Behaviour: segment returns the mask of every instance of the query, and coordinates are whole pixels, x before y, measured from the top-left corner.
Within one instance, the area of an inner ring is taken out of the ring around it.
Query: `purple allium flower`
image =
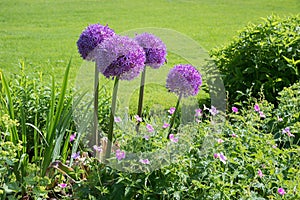
[[[96,152],[102,152],[102,147],[100,146],[94,145],[93,148]]]
[[[261,178],[264,176],[261,170],[259,168],[258,172],[258,176]]]
[[[237,113],[238,112],[238,108],[236,107],[232,107],[232,112]]]
[[[169,127],[171,125],[167,123],[164,123],[162,127],[163,129],[164,127],[164,129]]]
[[[170,141],[176,143],[178,142],[178,138],[176,138],[175,139],[174,134],[170,134],[169,137]]]
[[[114,121],[117,123],[121,122],[123,120],[119,117],[114,117]]]
[[[196,109],[195,112],[195,117],[201,117],[203,113],[202,114],[202,109],[198,108],[200,109]]]
[[[71,142],[75,140],[76,136],[76,133],[72,134],[71,133],[69,141]]]
[[[116,157],[119,161],[125,158],[125,152],[120,150],[121,149],[117,149],[116,152]]]
[[[61,183],[57,185],[62,188],[66,188],[67,186],[67,184],[65,183]]]
[[[155,35],[147,33],[141,33],[143,34],[136,35],[135,39],[138,43],[144,49],[146,57],[145,65],[147,65],[155,69],[156,69],[163,65],[166,61],[166,55],[167,53],[165,44],[157,37]]]
[[[73,153],[71,156],[72,158],[76,160],[77,159],[80,157],[80,152],[76,152],[78,153]]]
[[[97,48],[97,52],[96,61],[98,69],[102,74],[108,78],[111,77],[119,76],[121,80],[131,80],[139,75],[144,68],[144,63],[146,59],[145,54],[143,50],[136,41],[125,36],[120,36],[116,35],[116,36],[108,38],[101,43]]]
[[[134,118],[135,118],[137,122],[142,122],[142,118],[137,115],[135,115]]]
[[[174,113],[176,109],[175,107],[172,107],[168,110],[169,114],[173,115],[171,114],[175,114]]]
[[[187,64],[187,65],[180,64],[173,67],[170,71],[167,78],[166,85],[170,92],[173,92],[184,97],[193,96],[197,95],[199,91],[199,87],[200,87],[202,83],[202,79],[200,73],[192,66]]]
[[[94,61],[95,59],[94,49],[103,41],[107,38],[111,37],[115,35],[114,31],[107,26],[105,26],[98,24],[91,24],[82,32],[77,42],[77,44],[78,50],[82,58],[90,61]]]
[[[154,129],[151,124],[147,124],[146,127],[148,131],[149,132],[153,132],[154,130]]]
[[[143,164],[150,164],[150,161],[147,159],[140,159],[139,162]]]
[[[257,112],[261,111],[260,110],[260,108],[258,104],[255,104],[254,106],[254,110]]]
[[[284,195],[286,193],[284,189],[282,188],[278,188],[278,192],[280,195]]]

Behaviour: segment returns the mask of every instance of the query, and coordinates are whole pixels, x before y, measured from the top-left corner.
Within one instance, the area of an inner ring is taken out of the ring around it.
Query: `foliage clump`
[[[210,53],[219,69],[223,75],[223,79],[226,89],[229,93],[229,99],[230,103],[245,100],[246,96],[242,94],[248,93],[250,88],[253,97],[259,97],[260,90],[263,90],[266,100],[276,104],[276,97],[283,88],[291,85],[300,79],[300,25],[300,15],[284,18],[273,16],[264,19],[264,23],[256,25],[251,23],[243,29],[235,39],[229,44],[220,48],[214,49]]]

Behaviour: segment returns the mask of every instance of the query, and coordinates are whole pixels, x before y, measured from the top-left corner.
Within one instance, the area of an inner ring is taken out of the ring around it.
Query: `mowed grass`
[[[1,0],[0,5],[0,68],[7,73],[19,73],[19,60],[24,60],[26,65],[26,72],[31,76],[36,76],[38,72],[42,72],[47,78],[51,73],[59,80],[63,75],[66,65],[72,56],[72,70],[70,78],[74,80],[81,75],[78,71],[83,63],[77,51],[76,42],[83,29],[88,25],[94,23],[107,24],[118,33],[138,28],[151,27],[172,29],[186,35],[196,41],[199,45],[208,50],[226,43],[242,28],[250,22],[255,23],[261,22],[261,17],[266,17],[272,14],[283,16],[300,13],[300,0],[243,0],[238,1],[234,0],[122,0],[92,0],[88,1],[80,0]],[[185,60],[169,52],[167,68]],[[161,93],[158,102],[166,102],[166,107],[175,103]],[[157,87],[150,86],[148,90],[157,90]],[[165,76],[160,79],[166,80]]]

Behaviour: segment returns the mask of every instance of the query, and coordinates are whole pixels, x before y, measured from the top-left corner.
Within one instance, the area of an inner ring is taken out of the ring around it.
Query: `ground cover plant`
[[[66,39],[79,48],[79,54],[67,61],[58,62],[49,55],[50,61],[45,65],[55,68],[51,76],[48,69],[42,70],[35,76],[28,75],[37,64],[43,66],[43,62],[37,60],[20,62],[20,71],[14,75],[0,69],[0,199],[300,199],[300,84],[297,77],[276,91],[276,96],[270,100],[264,86],[254,93],[247,85],[243,98],[236,101],[230,100],[225,110],[225,96],[220,95],[222,91],[216,86],[212,88],[213,80],[204,76],[208,73],[177,55],[168,52],[168,46],[154,34],[146,33],[130,37],[119,35],[125,27],[123,19],[110,15],[112,25],[91,24],[79,35],[81,28],[71,22],[65,25],[63,20],[57,24],[63,24],[75,37]],[[190,8],[191,15],[184,15],[185,20],[189,17],[198,15],[196,10],[200,8],[208,8],[216,14],[220,7],[227,12],[237,9],[246,9],[233,2],[229,2],[229,7],[219,1],[204,2],[192,1],[154,1],[147,4],[160,4],[154,10],[161,14],[175,13]],[[80,56],[94,67],[91,77],[93,88],[92,95],[72,84],[76,65],[81,62]],[[148,7],[142,2],[128,1],[125,8],[122,2],[103,1],[102,7],[125,15],[127,7],[133,9],[133,5],[144,8],[125,20],[136,22],[141,15],[149,18],[147,25],[155,22],[155,15],[144,15]],[[127,97],[120,95],[120,86],[137,78],[136,104],[133,110],[123,109],[119,107],[121,99]],[[12,9],[21,5],[25,13],[35,15],[34,8],[50,7],[45,14],[60,12],[54,7],[59,5],[52,2],[32,4],[24,2],[1,2],[0,4],[13,6],[3,11],[10,13]],[[253,15],[275,9],[285,14],[285,7],[298,13],[296,1],[288,1],[276,9],[265,2],[245,1],[241,5],[247,5],[251,8],[259,8],[257,12],[253,10]],[[288,33],[292,46],[293,54],[283,59],[288,63],[281,66],[297,69],[297,52],[300,48],[292,42],[298,41],[298,25],[291,21],[292,33]],[[160,78],[164,80],[164,87],[158,92],[150,92],[158,86],[145,87],[149,70],[169,70],[168,75]],[[95,2],[86,3],[74,1],[72,15],[85,16],[76,11],[79,4],[81,9],[91,6],[96,6]],[[154,99],[153,95],[168,103],[154,109],[147,100]],[[278,24],[283,25],[286,18],[270,16],[270,28]],[[199,21],[192,20],[190,25],[180,27],[188,32],[197,29],[200,25]],[[52,24],[44,24],[42,15],[33,22],[44,28]],[[254,28],[249,30],[249,35],[264,34]],[[214,91],[218,91],[222,102],[216,103]],[[267,56],[267,50],[265,56],[258,57],[256,62],[264,63]],[[158,23],[169,24],[172,14]],[[4,17],[1,23],[8,27],[8,18]],[[211,98],[211,101],[199,101],[199,95],[205,99]],[[281,47],[281,42],[273,44],[277,50]],[[60,40],[69,31],[61,31]],[[292,16],[288,19],[299,20],[299,16]],[[191,32],[191,36],[196,39],[200,36]],[[215,59],[224,55],[215,53]],[[63,52],[67,45],[55,53]],[[176,7],[162,8],[171,4]],[[229,85],[226,90],[230,91],[233,86]],[[263,5],[268,5],[267,9],[259,7]],[[95,15],[91,13],[84,20]],[[32,50],[37,44],[31,43]],[[46,41],[54,41],[50,36]],[[217,41],[207,41],[210,45]],[[11,51],[7,59],[13,57]],[[55,75],[63,70],[63,75]],[[169,101],[169,93],[174,94]],[[24,41],[28,32],[24,32]],[[248,80],[255,83],[255,78]],[[40,71],[39,66],[33,70]],[[74,35],[73,24],[76,30]]]

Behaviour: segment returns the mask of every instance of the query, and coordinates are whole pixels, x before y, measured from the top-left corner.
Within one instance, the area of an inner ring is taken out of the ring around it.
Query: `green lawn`
[[[28,72],[32,72],[41,71],[46,74],[54,71],[56,76],[61,77],[67,62],[72,55],[73,59],[73,72],[71,76],[75,78],[76,70],[82,63],[77,51],[76,42],[82,30],[89,24],[99,22],[103,24],[107,24],[111,27],[118,33],[132,29],[147,27],[170,28],[185,34],[195,40],[202,46],[208,50],[229,41],[235,35],[237,31],[243,27],[249,22],[259,22],[261,17],[265,17],[274,13],[281,16],[299,13],[300,7],[300,0],[245,0],[241,1],[231,0],[121,0],[92,0],[88,1],[80,0],[2,0],[0,3],[0,68],[7,72],[18,72],[18,66],[19,60],[25,60],[27,64]]]

